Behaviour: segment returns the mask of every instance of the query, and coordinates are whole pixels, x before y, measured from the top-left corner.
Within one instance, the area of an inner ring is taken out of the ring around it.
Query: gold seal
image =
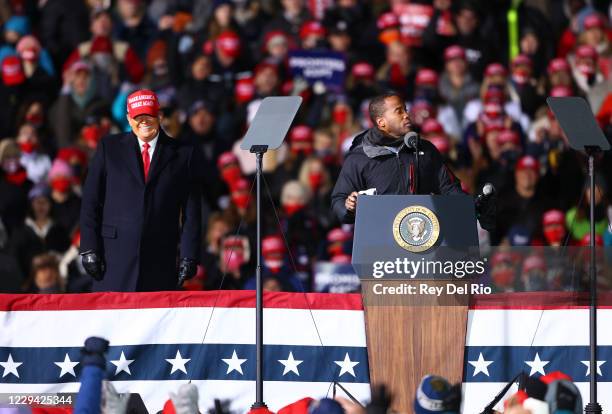
[[[436,242],[439,236],[440,228],[438,219],[434,213],[428,208],[421,206],[410,206],[402,210],[396,215],[393,225],[393,232],[394,238],[398,245],[404,249],[414,253],[423,252],[431,248]]]

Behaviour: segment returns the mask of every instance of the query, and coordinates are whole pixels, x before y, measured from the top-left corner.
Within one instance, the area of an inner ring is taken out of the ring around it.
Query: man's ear
[[[376,125],[377,125],[379,129],[384,129],[385,125],[386,127],[386,122],[384,118],[382,117],[377,117],[376,120]]]

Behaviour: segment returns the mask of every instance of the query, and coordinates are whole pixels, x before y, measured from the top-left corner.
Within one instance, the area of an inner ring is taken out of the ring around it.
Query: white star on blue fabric
[[[176,355],[174,359],[166,359],[166,361],[172,365],[171,374],[178,370],[183,372],[183,373],[187,374],[185,364],[191,360],[189,359],[183,359],[179,350],[178,349]]]
[[[63,362],[54,362],[54,364],[61,368],[61,372],[60,373],[59,378],[63,377],[66,374],[70,374],[74,377],[76,377],[75,371],[74,370],[75,366],[79,364],[79,362],[78,361],[74,362],[70,360],[68,353],[67,354],[66,352],[65,357]]]
[[[12,374],[19,378],[19,374],[17,368],[24,363],[20,362],[13,361],[12,354],[10,354],[10,352],[8,358],[6,362],[0,362],[0,365],[4,368],[3,377],[2,375],[3,378],[10,374]]]
[[[334,361],[337,365],[341,367],[340,373],[338,375],[339,377],[343,375],[344,373],[348,373],[354,377],[356,377],[354,370],[354,367],[360,362],[352,362],[349,357],[348,352],[347,352],[343,361]]]
[[[131,372],[129,366],[131,363],[135,361],[136,360],[130,360],[126,359],[126,358],[123,351],[122,350],[119,360],[111,360],[110,362],[114,365],[116,366],[116,370],[115,375],[117,375],[121,372],[123,371],[127,373],[129,375],[131,375]]]
[[[544,361],[540,360],[539,354],[537,352],[534,360],[530,361],[524,361],[527,365],[531,367],[530,373],[529,376],[533,376],[536,372],[541,374],[542,375],[546,375],[545,372],[544,367],[551,361]]]
[[[601,366],[605,363],[607,362],[605,361],[598,361],[600,360],[596,361],[597,365],[597,375],[602,376]],[[587,368],[585,376],[589,376],[590,374],[590,361],[588,360],[586,361],[581,361],[582,365],[583,363]]]
[[[486,375],[486,376],[490,376],[488,369],[488,366],[494,362],[492,360],[488,361],[484,359],[482,352],[479,355],[479,356],[478,360],[474,361],[468,361],[470,365],[474,366],[474,370],[473,377],[480,373],[482,373]]]
[[[236,371],[240,373],[242,375],[244,375],[242,369],[241,365],[248,360],[246,359],[239,359],[237,356],[235,349],[233,351],[232,357],[227,359],[223,359],[221,360],[225,363],[229,365],[228,366],[226,374],[228,374],[235,370]]]
[[[289,372],[293,372],[297,375],[299,376],[298,365],[299,365],[304,361],[302,360],[295,360],[292,354],[292,352],[291,352],[286,360],[278,360],[278,362],[282,364],[284,367],[283,376],[287,374]]]

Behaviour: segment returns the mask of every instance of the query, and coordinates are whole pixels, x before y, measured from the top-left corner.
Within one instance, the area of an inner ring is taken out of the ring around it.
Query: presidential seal
[[[434,213],[428,208],[421,206],[411,206],[400,211],[395,218],[393,225],[393,234],[396,242],[403,248],[411,252],[422,252],[427,250],[435,244],[439,236],[440,227],[438,219]]]

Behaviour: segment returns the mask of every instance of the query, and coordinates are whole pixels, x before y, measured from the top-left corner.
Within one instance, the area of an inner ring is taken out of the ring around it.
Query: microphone
[[[407,148],[411,149],[416,152],[417,150],[418,152],[419,136],[416,132],[412,131],[411,131],[404,135],[404,144],[405,144]]]
[[[413,151],[415,155],[415,164],[414,175],[412,175],[412,163],[410,168],[411,176],[410,190],[412,194],[418,194],[419,172],[419,135],[413,131],[409,131],[404,137],[404,143],[406,147]]]
[[[475,201],[476,205],[479,205],[495,194],[495,187],[490,183],[486,183],[483,187],[481,193],[476,197]]]

